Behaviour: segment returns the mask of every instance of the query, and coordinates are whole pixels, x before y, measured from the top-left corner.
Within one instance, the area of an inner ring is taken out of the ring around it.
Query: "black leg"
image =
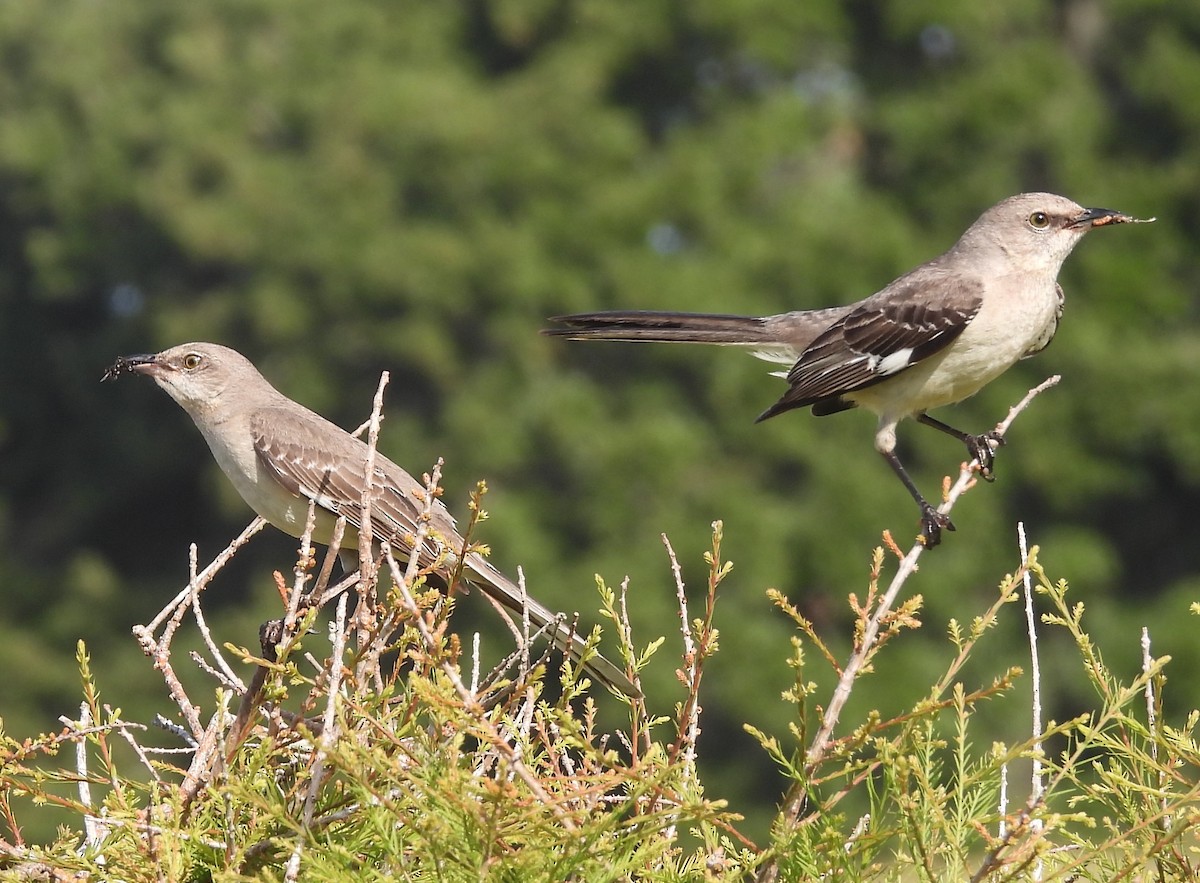
[[[933,548],[940,543],[942,529],[954,531],[955,527],[948,516],[940,512],[925,499],[902,465],[898,457],[894,452],[884,452],[884,456],[919,506],[921,513],[922,530],[926,548]]]
[[[923,413],[917,416],[917,421],[958,439],[966,445],[970,459],[978,461],[980,475],[988,482],[995,480],[993,469],[995,450],[1006,443],[1004,437],[993,431],[978,435],[973,435],[954,428]]]

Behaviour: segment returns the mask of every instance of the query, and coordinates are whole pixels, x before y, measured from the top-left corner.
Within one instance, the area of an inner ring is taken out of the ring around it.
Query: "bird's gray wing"
[[[362,528],[367,445],[307,409],[262,408],[250,420],[254,450],[263,467],[290,493],[313,502],[335,516],[345,516],[348,525],[357,530]],[[373,539],[389,541],[398,560],[410,557],[426,489],[402,468],[376,452],[372,484],[371,519]],[[518,616],[527,611],[535,627],[551,625],[549,636],[560,649],[578,658],[586,645],[583,637],[576,634],[570,622],[523,593],[518,586],[475,551],[466,555],[467,580]],[[438,576],[447,581],[455,558],[441,555],[446,550],[453,556],[460,555],[465,541],[455,530],[453,519],[440,501],[435,500],[430,515],[431,534],[422,547],[419,563],[423,568],[438,563]],[[605,684],[631,697],[641,694],[619,667],[599,655],[590,658],[587,669]]]
[[[287,408],[264,408],[256,412],[250,420],[254,448],[260,462],[288,492],[313,502],[336,517],[345,517],[348,526],[361,531],[363,520],[363,493],[366,471],[367,445],[322,418],[307,411],[298,414]],[[370,505],[372,537],[389,542],[398,557],[407,557],[414,543],[425,488],[404,470],[378,452],[375,456]],[[440,501],[435,501],[429,526],[433,536],[424,544],[421,565],[428,565],[439,553],[437,539],[457,553],[461,544],[453,520]]]
[[[841,396],[883,381],[938,353],[956,339],[978,313],[982,303],[983,283],[979,279],[915,273],[902,278],[849,311],[812,341],[786,376],[791,388],[758,419],[765,419],[788,409],[812,405],[823,406],[823,413],[838,409]]]

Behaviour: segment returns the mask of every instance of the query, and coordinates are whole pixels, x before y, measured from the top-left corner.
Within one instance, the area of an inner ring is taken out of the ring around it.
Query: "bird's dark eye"
[[[183,358],[182,363],[185,369],[190,370],[194,370],[199,367],[203,360],[202,356],[197,353],[189,353]]]
[[[1045,212],[1037,211],[1031,214],[1028,219],[1028,223],[1035,229],[1045,229],[1049,224],[1049,217]]]

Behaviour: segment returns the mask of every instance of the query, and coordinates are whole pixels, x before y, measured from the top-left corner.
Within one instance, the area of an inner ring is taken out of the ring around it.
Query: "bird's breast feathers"
[[[949,346],[904,370],[886,383],[861,389],[847,397],[874,412],[903,416],[955,403],[973,395],[1020,359],[1038,352],[1047,345],[1056,331],[1062,308],[1061,289],[1055,284],[1053,293],[1031,291],[1021,298],[986,298],[978,312]]]

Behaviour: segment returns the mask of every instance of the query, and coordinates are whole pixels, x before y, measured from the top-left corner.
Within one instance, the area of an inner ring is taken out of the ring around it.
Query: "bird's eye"
[[[1045,212],[1037,211],[1031,214],[1028,219],[1028,223],[1034,228],[1039,230],[1044,229],[1049,226],[1049,217]]]
[[[185,369],[190,370],[194,370],[199,367],[203,360],[201,355],[197,353],[189,353],[183,358],[182,363]]]

